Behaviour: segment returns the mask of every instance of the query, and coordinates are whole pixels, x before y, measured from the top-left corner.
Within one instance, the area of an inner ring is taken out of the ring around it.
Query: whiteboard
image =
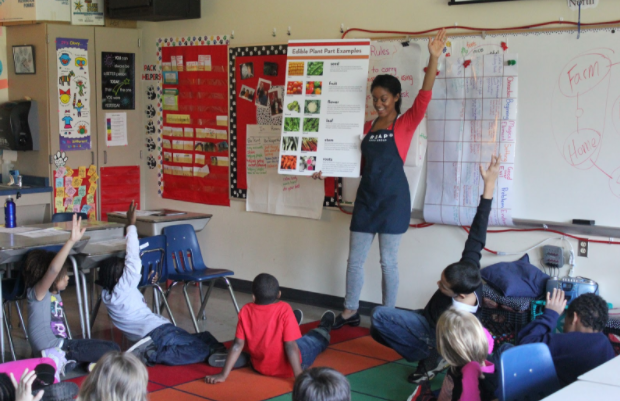
[[[569,222],[573,219],[595,220],[597,226],[620,226],[620,34],[610,28],[582,31],[578,40],[576,31],[534,32],[500,35],[507,40],[508,52],[518,54],[519,88],[518,136],[514,180],[513,218],[561,222]],[[414,201],[414,209],[422,210],[425,190],[423,185],[417,192]],[[481,36],[470,36],[479,40]],[[491,40],[494,35],[487,35]]]

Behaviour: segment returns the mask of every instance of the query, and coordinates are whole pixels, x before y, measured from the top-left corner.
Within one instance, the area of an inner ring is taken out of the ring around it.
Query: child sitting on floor
[[[262,272],[255,278],[252,284],[253,302],[245,305],[240,312],[234,342],[225,359],[216,353],[208,361],[213,366],[224,368],[220,374],[205,377],[205,382],[212,384],[224,382],[227,378],[245,346],[254,369],[260,373],[268,376],[287,377],[298,377],[306,367],[310,367],[318,355],[329,346],[330,334],[336,315],[331,311],[327,311],[323,314],[319,326],[302,337],[299,327],[302,315],[300,310],[294,313],[290,305],[279,300],[280,296],[279,283],[274,276]]]
[[[71,236],[58,253],[41,250],[34,250],[28,253],[25,261],[24,274],[28,304],[28,338],[34,355],[52,358],[56,363],[56,369],[64,375],[65,368],[70,369],[74,364],[67,365],[67,360],[74,361],[78,363],[90,363],[97,362],[101,356],[110,351],[121,350],[115,342],[93,339],[68,339],[64,318],[64,307],[60,292],[66,289],[69,279],[67,272],[68,265],[67,258],[72,248],[83,236],[85,229],[81,229],[81,220],[74,213]]]
[[[83,383],[78,397],[78,401],[147,401],[148,373],[144,365],[137,357],[130,353],[110,352],[103,357]]]
[[[567,311],[563,329],[564,333],[555,334],[558,318],[565,308],[567,302],[563,291],[555,288],[552,294],[547,293],[547,302],[545,310],[541,317],[531,322],[519,332],[517,340],[518,345],[542,342],[548,345],[555,367],[558,378],[563,387],[577,380],[579,376],[614,358],[615,354],[609,341],[602,332],[608,321],[608,307],[606,302],[598,295],[591,293],[583,294],[571,302]]]
[[[318,367],[305,370],[302,374],[298,376],[295,382],[292,395],[293,401],[351,401],[350,385],[347,379],[340,373],[333,369],[326,367]]]
[[[137,342],[129,351],[134,353],[147,364],[185,365],[194,363],[205,362],[214,350],[226,348],[220,343],[208,332],[190,334],[182,328],[175,326],[162,316],[154,314],[149,308],[142,294],[137,287],[141,279],[141,265],[139,241],[135,224],[136,220],[135,206],[133,200],[127,213],[128,226],[126,228],[126,254],[125,259],[119,258],[108,259],[101,264],[98,283],[103,287],[102,294],[102,300],[114,325],[120,330],[131,340]]]

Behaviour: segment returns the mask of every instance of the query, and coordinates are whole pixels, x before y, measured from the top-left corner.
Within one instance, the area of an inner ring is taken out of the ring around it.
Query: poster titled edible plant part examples
[[[310,175],[321,170],[324,176],[339,177],[358,177],[360,173],[361,159],[361,138],[364,122],[370,47],[370,40],[332,40],[330,41],[290,41],[288,45],[287,68],[283,114],[282,137],[278,170],[280,174],[301,175]]]
[[[87,49],[88,39],[56,38],[58,76],[57,77],[57,88],[59,121],[60,143],[60,150],[64,151],[79,150],[91,150],[90,88]]]

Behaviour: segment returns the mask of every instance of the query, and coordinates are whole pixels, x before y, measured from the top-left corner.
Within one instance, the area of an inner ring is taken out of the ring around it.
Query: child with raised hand
[[[132,353],[111,352],[103,356],[103,357],[83,383],[78,397],[78,401],[147,401],[148,373],[143,363]]]
[[[328,347],[330,339],[330,332],[335,320],[335,314],[331,311],[327,311],[323,314],[319,326],[302,337],[299,326],[302,316],[301,311],[293,311],[290,305],[279,300],[281,295],[277,279],[270,274],[262,273],[255,278],[252,284],[253,302],[245,305],[239,313],[235,338],[232,346],[228,353],[217,353],[208,359],[211,366],[223,367],[223,371],[219,374],[205,377],[205,382],[213,384],[225,381],[245,348],[249,354],[253,368],[260,373],[268,376],[285,377],[298,377],[304,369],[310,367],[318,355]]]
[[[224,345],[218,342],[208,331],[192,334],[172,324],[165,318],[151,311],[138,287],[141,277],[142,264],[140,257],[140,247],[137,233],[135,204],[132,200],[127,213],[126,243],[126,255],[124,259],[116,257],[108,259],[101,263],[98,282],[103,288],[101,298],[114,325],[132,341],[137,341],[130,350],[144,362],[150,364],[182,365],[203,362],[216,350],[225,349]]]
[[[93,339],[67,339],[67,332],[64,321],[64,306],[60,292],[66,289],[69,279],[67,258],[72,248],[82,237],[86,229],[81,229],[81,219],[74,214],[70,237],[58,253],[51,252],[44,250],[34,250],[28,253],[25,261],[24,274],[28,304],[28,332],[30,345],[35,355],[52,358],[56,363],[57,372],[63,375],[67,360],[79,363],[90,363],[97,362],[101,356],[110,351],[121,350],[115,342]]]

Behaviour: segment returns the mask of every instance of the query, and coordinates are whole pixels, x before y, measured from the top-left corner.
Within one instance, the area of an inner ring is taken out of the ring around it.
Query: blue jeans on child
[[[300,351],[302,362],[302,369],[307,369],[313,364],[317,356],[328,347],[330,340],[330,336],[328,332],[321,328],[317,328],[309,332],[296,341]]]
[[[120,347],[115,343],[111,341],[92,339],[64,339],[61,348],[66,354],[65,355],[66,359],[75,361],[79,363],[89,362],[87,363],[97,362],[105,353],[113,351],[120,351]]]
[[[174,366],[205,362],[213,350],[223,346],[208,331],[192,334],[172,324],[165,324],[155,329],[148,334],[152,339],[154,347],[146,352],[147,359],[148,363],[170,365]]]
[[[380,306],[373,309],[371,316],[371,326],[370,331],[372,338],[376,341],[393,349],[402,356],[409,362],[419,361],[427,358],[436,347],[436,339],[435,328],[431,327],[427,320],[423,315],[422,310],[410,311]]]

